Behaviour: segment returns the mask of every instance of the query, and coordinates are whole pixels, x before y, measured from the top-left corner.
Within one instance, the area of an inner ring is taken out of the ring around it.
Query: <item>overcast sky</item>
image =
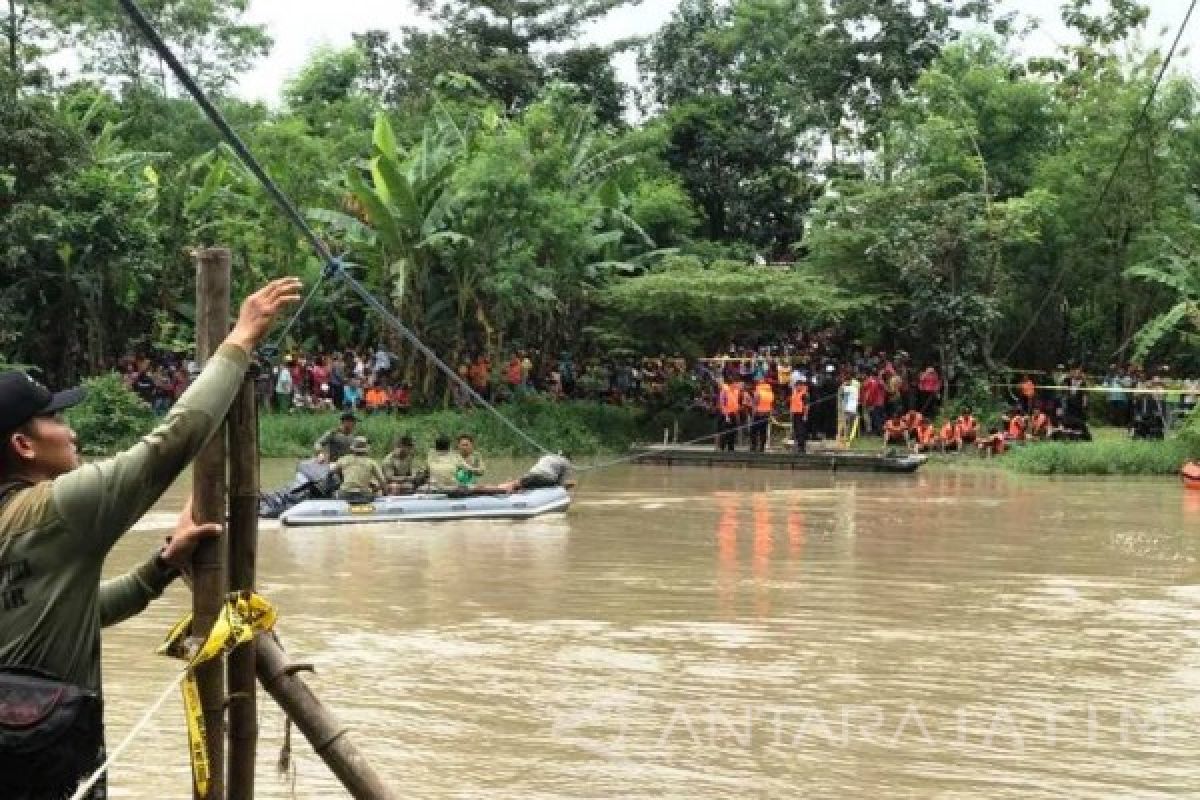
[[[404,25],[428,26],[406,0],[253,0],[249,16],[251,22],[265,25],[275,43],[272,53],[244,78],[239,87],[240,93],[247,98],[275,102],[283,85],[305,62],[310,55],[321,46],[341,47],[350,44],[352,34],[373,28],[394,31]],[[588,31],[585,40],[604,43],[628,36],[652,34],[666,21],[677,4],[677,0],[647,0],[640,6],[620,9]],[[1028,16],[1043,17],[1044,27],[1024,46],[1031,52],[1048,53],[1069,37],[1058,18],[1058,0],[1004,0],[1004,9],[1014,9]],[[1153,10],[1146,37],[1168,46],[1186,10],[1189,0],[1148,0]],[[1199,76],[1200,54],[1192,52],[1178,56],[1177,65]],[[632,82],[637,78],[633,58],[626,57],[620,65],[625,81]],[[1182,44],[1199,40],[1200,18],[1194,16]]]

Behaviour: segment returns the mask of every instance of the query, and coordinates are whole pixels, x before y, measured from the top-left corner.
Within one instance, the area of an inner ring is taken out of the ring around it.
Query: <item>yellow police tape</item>
[[[182,691],[194,781],[197,794],[201,797],[207,797],[211,774],[206,744],[207,738],[204,716],[195,676],[195,668],[199,665],[228,653],[238,646],[252,641],[255,635],[273,629],[276,619],[276,611],[270,603],[258,594],[244,591],[229,594],[207,638],[198,644],[192,637],[192,614],[188,615],[173,627],[158,650],[159,654],[182,659],[188,662],[187,673],[182,685]]]

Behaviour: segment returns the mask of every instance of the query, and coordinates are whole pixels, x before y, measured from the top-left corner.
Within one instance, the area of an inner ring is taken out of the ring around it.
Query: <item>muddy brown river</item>
[[[535,521],[261,531],[260,588],[280,608],[280,631],[294,659],[316,665],[312,683],[403,798],[1143,798],[1200,796],[1200,496],[1166,480],[1045,480],[981,470],[928,471],[916,476],[843,476],[627,466],[585,477],[569,514]],[[178,586],[145,614],[104,634],[109,745],[119,742],[178,669],[153,651],[189,600]],[[113,797],[151,800],[191,797],[181,703],[171,700],[115,769],[110,785]],[[346,796],[297,733],[293,772],[276,773],[284,720],[269,698],[260,695],[259,797],[329,798]],[[109,574],[129,568],[152,548],[173,516],[156,512],[120,543],[108,562]],[[290,464],[264,464],[266,485],[285,481]],[[162,503],[162,513],[180,507],[178,490]]]

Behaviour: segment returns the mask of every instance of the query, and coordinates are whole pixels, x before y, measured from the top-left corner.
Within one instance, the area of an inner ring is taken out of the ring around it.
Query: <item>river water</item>
[[[522,523],[453,523],[386,528],[261,530],[260,588],[280,609],[279,629],[294,659],[317,666],[310,683],[405,798],[1194,798],[1200,791],[1200,497],[1164,480],[1044,480],[982,470],[928,471],[916,476],[845,476],[627,466],[585,477],[569,515]],[[152,651],[189,600],[177,587],[143,615],[104,634],[109,745],[121,739],[178,668]],[[191,796],[181,706],[172,699],[113,772],[113,797],[153,799]],[[281,713],[261,694],[260,798],[346,796],[297,733],[292,774],[274,771],[283,731]],[[107,572],[126,570],[154,546],[170,516],[157,512],[118,544]],[[267,462],[264,484],[285,481],[289,464]],[[163,513],[181,504],[178,489],[162,503]]]

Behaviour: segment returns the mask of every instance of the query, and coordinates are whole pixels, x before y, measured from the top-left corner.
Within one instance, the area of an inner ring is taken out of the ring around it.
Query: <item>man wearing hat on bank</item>
[[[341,474],[342,482],[336,497],[352,503],[368,503],[373,501],[377,493],[381,492],[387,485],[387,480],[378,462],[370,457],[369,443],[366,437],[357,436],[352,439],[350,453],[339,459],[332,465],[332,469]]]
[[[325,451],[330,464],[335,463],[351,452],[355,437],[354,435],[357,419],[354,413],[347,411],[341,415],[339,427],[332,429],[321,436],[317,441],[315,446]]]
[[[108,460],[81,464],[75,433],[60,413],[85,397],[79,388],[54,394],[22,372],[0,373],[0,799],[36,800],[67,797],[103,760],[103,728],[100,630],[138,614],[185,569],[199,540],[219,534],[220,525],[195,525],[188,502],[168,543],[132,572],[101,583],[100,576],[106,556],[119,539],[154,505],[219,427],[240,387],[252,353],[279,312],[299,299],[300,281],[282,278],[246,299],[234,328],[197,378],[156,428],[129,449]],[[103,781],[88,797],[105,797]]]

